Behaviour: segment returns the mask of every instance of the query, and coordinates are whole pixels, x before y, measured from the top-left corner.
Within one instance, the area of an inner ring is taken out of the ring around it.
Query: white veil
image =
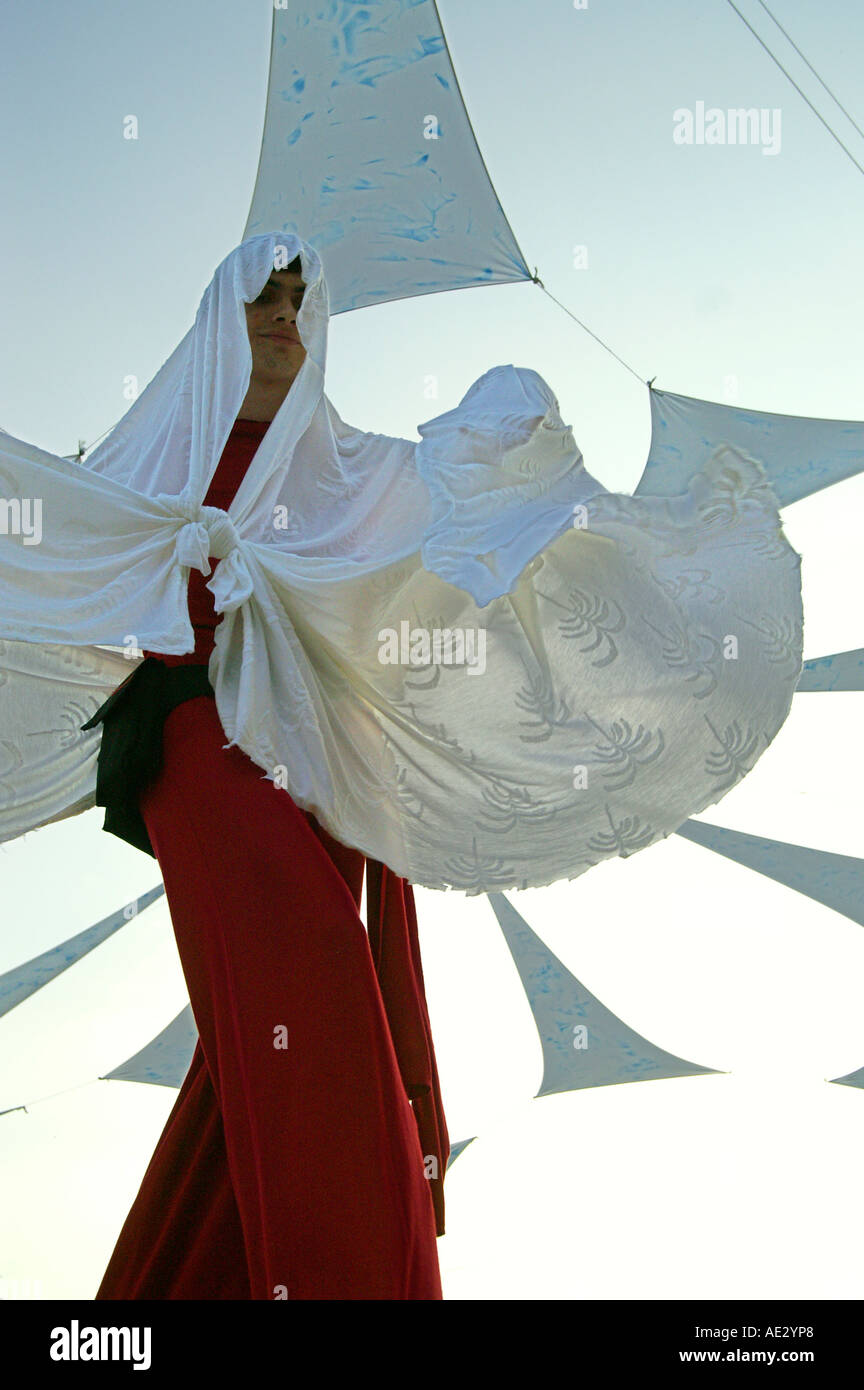
[[[330,303],[321,260],[313,248],[294,234],[269,233],[248,238],[221,261],[202,297],[193,326],[109,436],[86,457],[83,466],[152,498],[173,497],[190,504],[202,501],[249,386],[253,364],[243,304],[256,299],[274,268],[281,269],[299,256],[306,288],[295,325],[306,354],[299,372],[264,437],[228,512],[240,535],[302,554],[390,557],[399,546],[398,534],[413,545],[428,508],[428,494],[411,466],[411,443],[353,429],[342,421],[324,392]],[[387,498],[385,527],[375,506]],[[413,476],[413,488],[403,474],[406,466]],[[399,499],[389,492],[395,481]]]

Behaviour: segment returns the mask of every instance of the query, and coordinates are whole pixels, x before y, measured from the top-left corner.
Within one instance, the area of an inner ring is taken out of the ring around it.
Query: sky
[[[794,892],[675,835],[626,860],[606,861],[574,881],[507,896],[551,949],[606,1006],[653,1043],[722,1074],[624,1085],[533,1099],[543,1076],[540,1043],[509,953],[487,900],[415,889],[429,1008],[451,1141],[478,1136],[446,1176],[447,1234],[437,1242],[446,1300],[849,1299],[862,1297],[860,1159],[864,1143],[864,1093],[825,1082],[864,1065],[864,942],[858,925]],[[651,442],[647,378],[662,390],[785,414],[864,421],[861,256],[864,179],[725,0],[591,0],[583,10],[566,0],[441,0],[439,10],[462,94],[490,176],[523,254],[552,293],[623,359],[629,371],[532,283],[485,287],[393,302],[333,317],[325,389],[344,420],[362,428],[417,439],[417,424],[456,405],[475,378],[499,362],[534,368],[552,385],[590,473],[620,493],[636,487]],[[147,384],[188,328],[213,268],[242,238],[257,169],[267,83],[271,12],[266,0],[151,0],[146,7],[5,0],[0,29],[9,71],[0,90],[0,159],[8,213],[0,226],[0,427],[56,454],[95,442],[126,411],[125,379]],[[171,1088],[97,1080],[146,1044],[187,1002],[165,898],[0,1022],[0,1112],[0,1149],[0,1297],[92,1298],[176,1095]],[[749,776],[696,820],[860,857],[860,693],[796,695],[788,720]],[[156,863],[103,831],[99,808],[0,846],[0,973],[66,939],[159,882]],[[863,646],[860,539],[864,478],[858,476],[783,509],[784,534],[803,558],[804,660]],[[864,11],[854,0],[775,0],[771,10],[859,123]],[[698,105],[779,110],[779,147],[676,144],[674,112]],[[863,166],[864,144],[755,0],[738,5]],[[139,140],[123,140],[123,118],[138,116]]]

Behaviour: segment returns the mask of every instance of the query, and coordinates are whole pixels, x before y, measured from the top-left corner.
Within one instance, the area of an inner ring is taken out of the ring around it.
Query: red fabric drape
[[[200,1037],[194,1057],[99,1288],[96,1298],[296,1298],[441,1299],[435,1237],[444,1233],[443,1179],[450,1150],[425,997],[413,893],[409,882],[336,840],[236,747],[228,749],[213,698],[197,697],[180,704],[164,721],[164,769],[140,797],[141,810],[162,871],[177,944]],[[226,509],[268,424],[241,420],[235,424],[204,502]],[[192,570],[189,587],[190,613],[197,634],[194,654],[159,658],[170,664],[208,661],[217,619],[204,575]],[[368,934],[358,916],[365,864]]]

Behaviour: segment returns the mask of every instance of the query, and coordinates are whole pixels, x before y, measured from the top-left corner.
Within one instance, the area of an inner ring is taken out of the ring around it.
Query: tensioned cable
[[[833,138],[848,156],[858,170],[864,174],[864,168],[856,159],[818,110],[809,99],[791,75],[783,66],[765,42],[741,12],[732,0],[726,0],[735,12],[787,78]]]
[[[595,334],[564,305],[551,294],[539,278],[536,266],[532,281],[535,283],[581,327],[604,348],[642,384],[647,384],[636,371],[607,344]]]
[[[785,29],[776,18],[765,2],[765,0],[758,0],[763,8],[802,60],[820,83],[824,89],[850,122],[858,134],[864,138],[864,132],[849,112],[834,94]]]
[[[0,1111],[0,1117],[22,1110],[29,1114],[29,1107],[57,1097],[65,1095],[82,1088],[95,1084],[97,1079],[92,1079],[48,1095],[40,1097],[34,1100],[14,1106],[9,1107]],[[100,1080],[104,1078],[97,1078]]]

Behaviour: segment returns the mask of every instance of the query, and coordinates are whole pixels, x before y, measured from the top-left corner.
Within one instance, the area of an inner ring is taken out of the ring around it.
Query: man
[[[199,1038],[192,1063],[100,1284],[96,1299],[441,1299],[435,1237],[443,1232],[442,1171],[449,1149],[426,1011],[411,885],[377,862],[335,839],[237,747],[228,747],[206,672],[219,621],[204,575],[193,568],[187,593],[195,650],[181,655],[146,650],[126,696],[112,706],[102,750],[123,793],[123,819],[109,790],[105,827],[158,858]],[[244,311],[252,359],[251,380],[205,497],[205,506],[227,509],[307,357],[296,323],[305,290],[299,258],[273,273]],[[141,743],[146,729],[153,741],[150,776],[133,788],[121,747]],[[366,870],[368,934],[358,913]]]

